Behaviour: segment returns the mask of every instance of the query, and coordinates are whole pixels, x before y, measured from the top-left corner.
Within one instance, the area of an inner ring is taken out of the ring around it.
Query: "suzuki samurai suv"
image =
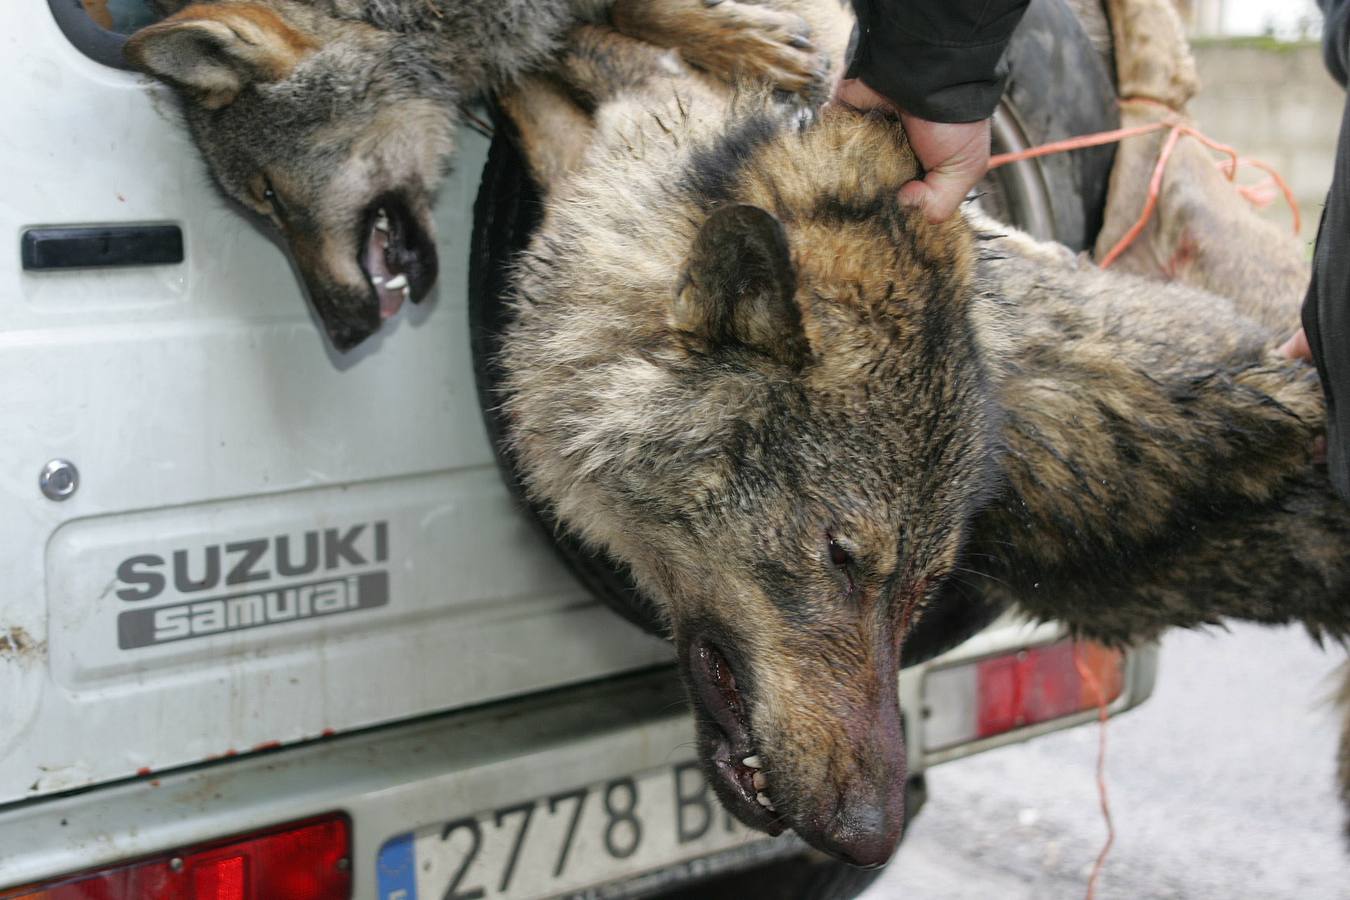
[[[695,760],[693,729],[668,644],[618,617],[607,604],[628,588],[619,569],[541,528],[496,455],[491,354],[506,314],[499,301],[504,272],[538,208],[509,142],[467,129],[437,208],[442,268],[434,297],[388,322],[380,335],[344,357],[329,350],[283,253],[214,192],[167,91],[123,67],[123,36],[157,17],[149,0],[54,0],[0,4],[3,191],[0,272],[0,898],[254,898],[485,898],[689,896],[852,897],[874,876],[816,856],[790,834],[774,839],[747,829],[720,810]],[[1123,654],[1069,641],[1056,624],[1026,625],[1010,610],[936,609],[910,641],[900,682],[910,758],[910,816],[919,810],[927,767],[1095,718],[1098,680],[1114,713],[1148,697],[1156,665],[1152,647]],[[1111,125],[1110,78],[1059,0],[1034,4],[1013,54],[1014,85],[995,123],[999,150]],[[1108,152],[1016,166],[989,184],[985,203],[1037,234],[1088,246],[1111,162]],[[1078,61],[1034,53],[1036,29],[1052,31]],[[1079,99],[1050,103],[1049,83]],[[1074,64],[1073,80],[1051,67]]]

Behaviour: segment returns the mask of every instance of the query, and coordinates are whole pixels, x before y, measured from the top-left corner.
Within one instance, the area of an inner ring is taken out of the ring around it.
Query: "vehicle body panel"
[[[17,253],[0,254],[0,432],[0,696],[0,803],[274,745],[610,674],[670,658],[662,642],[642,635],[588,598],[513,504],[499,479],[478,408],[463,304],[473,200],[487,142],[469,130],[437,211],[445,263],[437,296],[409,311],[366,350],[335,359],[315,328],[284,255],[215,193],[164,89],[82,57],[48,17],[18,5],[0,8],[0,28],[14,36],[0,111],[7,124],[3,153],[13,172],[0,203],[0,230],[15,242],[28,227],[56,224],[175,222],[184,232],[186,261],[176,266],[22,272]],[[227,546],[289,536],[298,554],[307,533],[336,530],[335,545],[364,523],[355,546],[322,546],[331,575],[351,574],[350,559],[367,557],[375,524],[387,523],[387,600],[379,607],[250,628],[161,646],[118,646],[123,613],[314,582],[324,573],[286,578],[264,558],[225,584],[248,549],[226,554]],[[119,564],[146,555],[163,557],[169,584],[154,598],[124,599]],[[38,473],[55,457],[75,463],[81,482],[71,498],[56,503],[38,492]],[[175,590],[171,564],[181,550],[188,585],[215,580],[212,589]],[[207,579],[210,547],[222,555],[218,577]]]

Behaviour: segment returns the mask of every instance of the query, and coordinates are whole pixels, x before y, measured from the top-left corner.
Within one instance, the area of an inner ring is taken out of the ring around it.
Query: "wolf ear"
[[[698,233],[672,307],[675,328],[707,341],[713,347],[743,347],[764,353],[791,367],[800,368],[810,355],[795,297],[796,281],[785,230],[777,218],[763,209],[750,205],[727,205],[712,212]]]
[[[133,66],[169,84],[192,93],[201,105],[213,109],[230,104],[245,86],[256,81],[276,81],[286,78],[300,61],[318,46],[313,40],[292,27],[275,12],[259,4],[243,2],[226,2],[211,4],[195,4],[161,22],[148,26],[132,36],[125,45],[124,54]]]

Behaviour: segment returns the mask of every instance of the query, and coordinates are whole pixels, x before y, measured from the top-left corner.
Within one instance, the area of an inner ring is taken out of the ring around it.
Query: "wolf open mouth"
[[[392,317],[401,307],[405,299],[419,302],[426,296],[436,277],[437,259],[434,244],[407,204],[398,196],[385,196],[374,201],[367,209],[365,217],[364,241],[358,260],[378,302],[382,320]]]
[[[774,806],[765,760],[754,746],[749,724],[749,712],[738,686],[735,673],[724,654],[706,639],[697,639],[691,645],[689,652],[690,677],[694,687],[692,694],[706,724],[703,741],[709,752],[705,756],[722,800],[747,824],[776,836],[787,826]]]

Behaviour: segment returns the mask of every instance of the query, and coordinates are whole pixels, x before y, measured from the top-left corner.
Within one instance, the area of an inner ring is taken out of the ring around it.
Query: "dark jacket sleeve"
[[[1339,495],[1350,501],[1350,97],[1342,119],[1331,186],[1323,210],[1313,259],[1312,276],[1302,311],[1302,320],[1327,400],[1327,459],[1330,481]],[[1350,0],[1318,0],[1324,12],[1324,54],[1328,70],[1342,85],[1346,84],[1347,59],[1350,55]]]
[[[970,122],[988,118],[997,104],[1006,83],[1005,49],[1030,0],[852,0],[859,22],[859,41],[846,77],[858,78],[914,116],[941,122]]]

